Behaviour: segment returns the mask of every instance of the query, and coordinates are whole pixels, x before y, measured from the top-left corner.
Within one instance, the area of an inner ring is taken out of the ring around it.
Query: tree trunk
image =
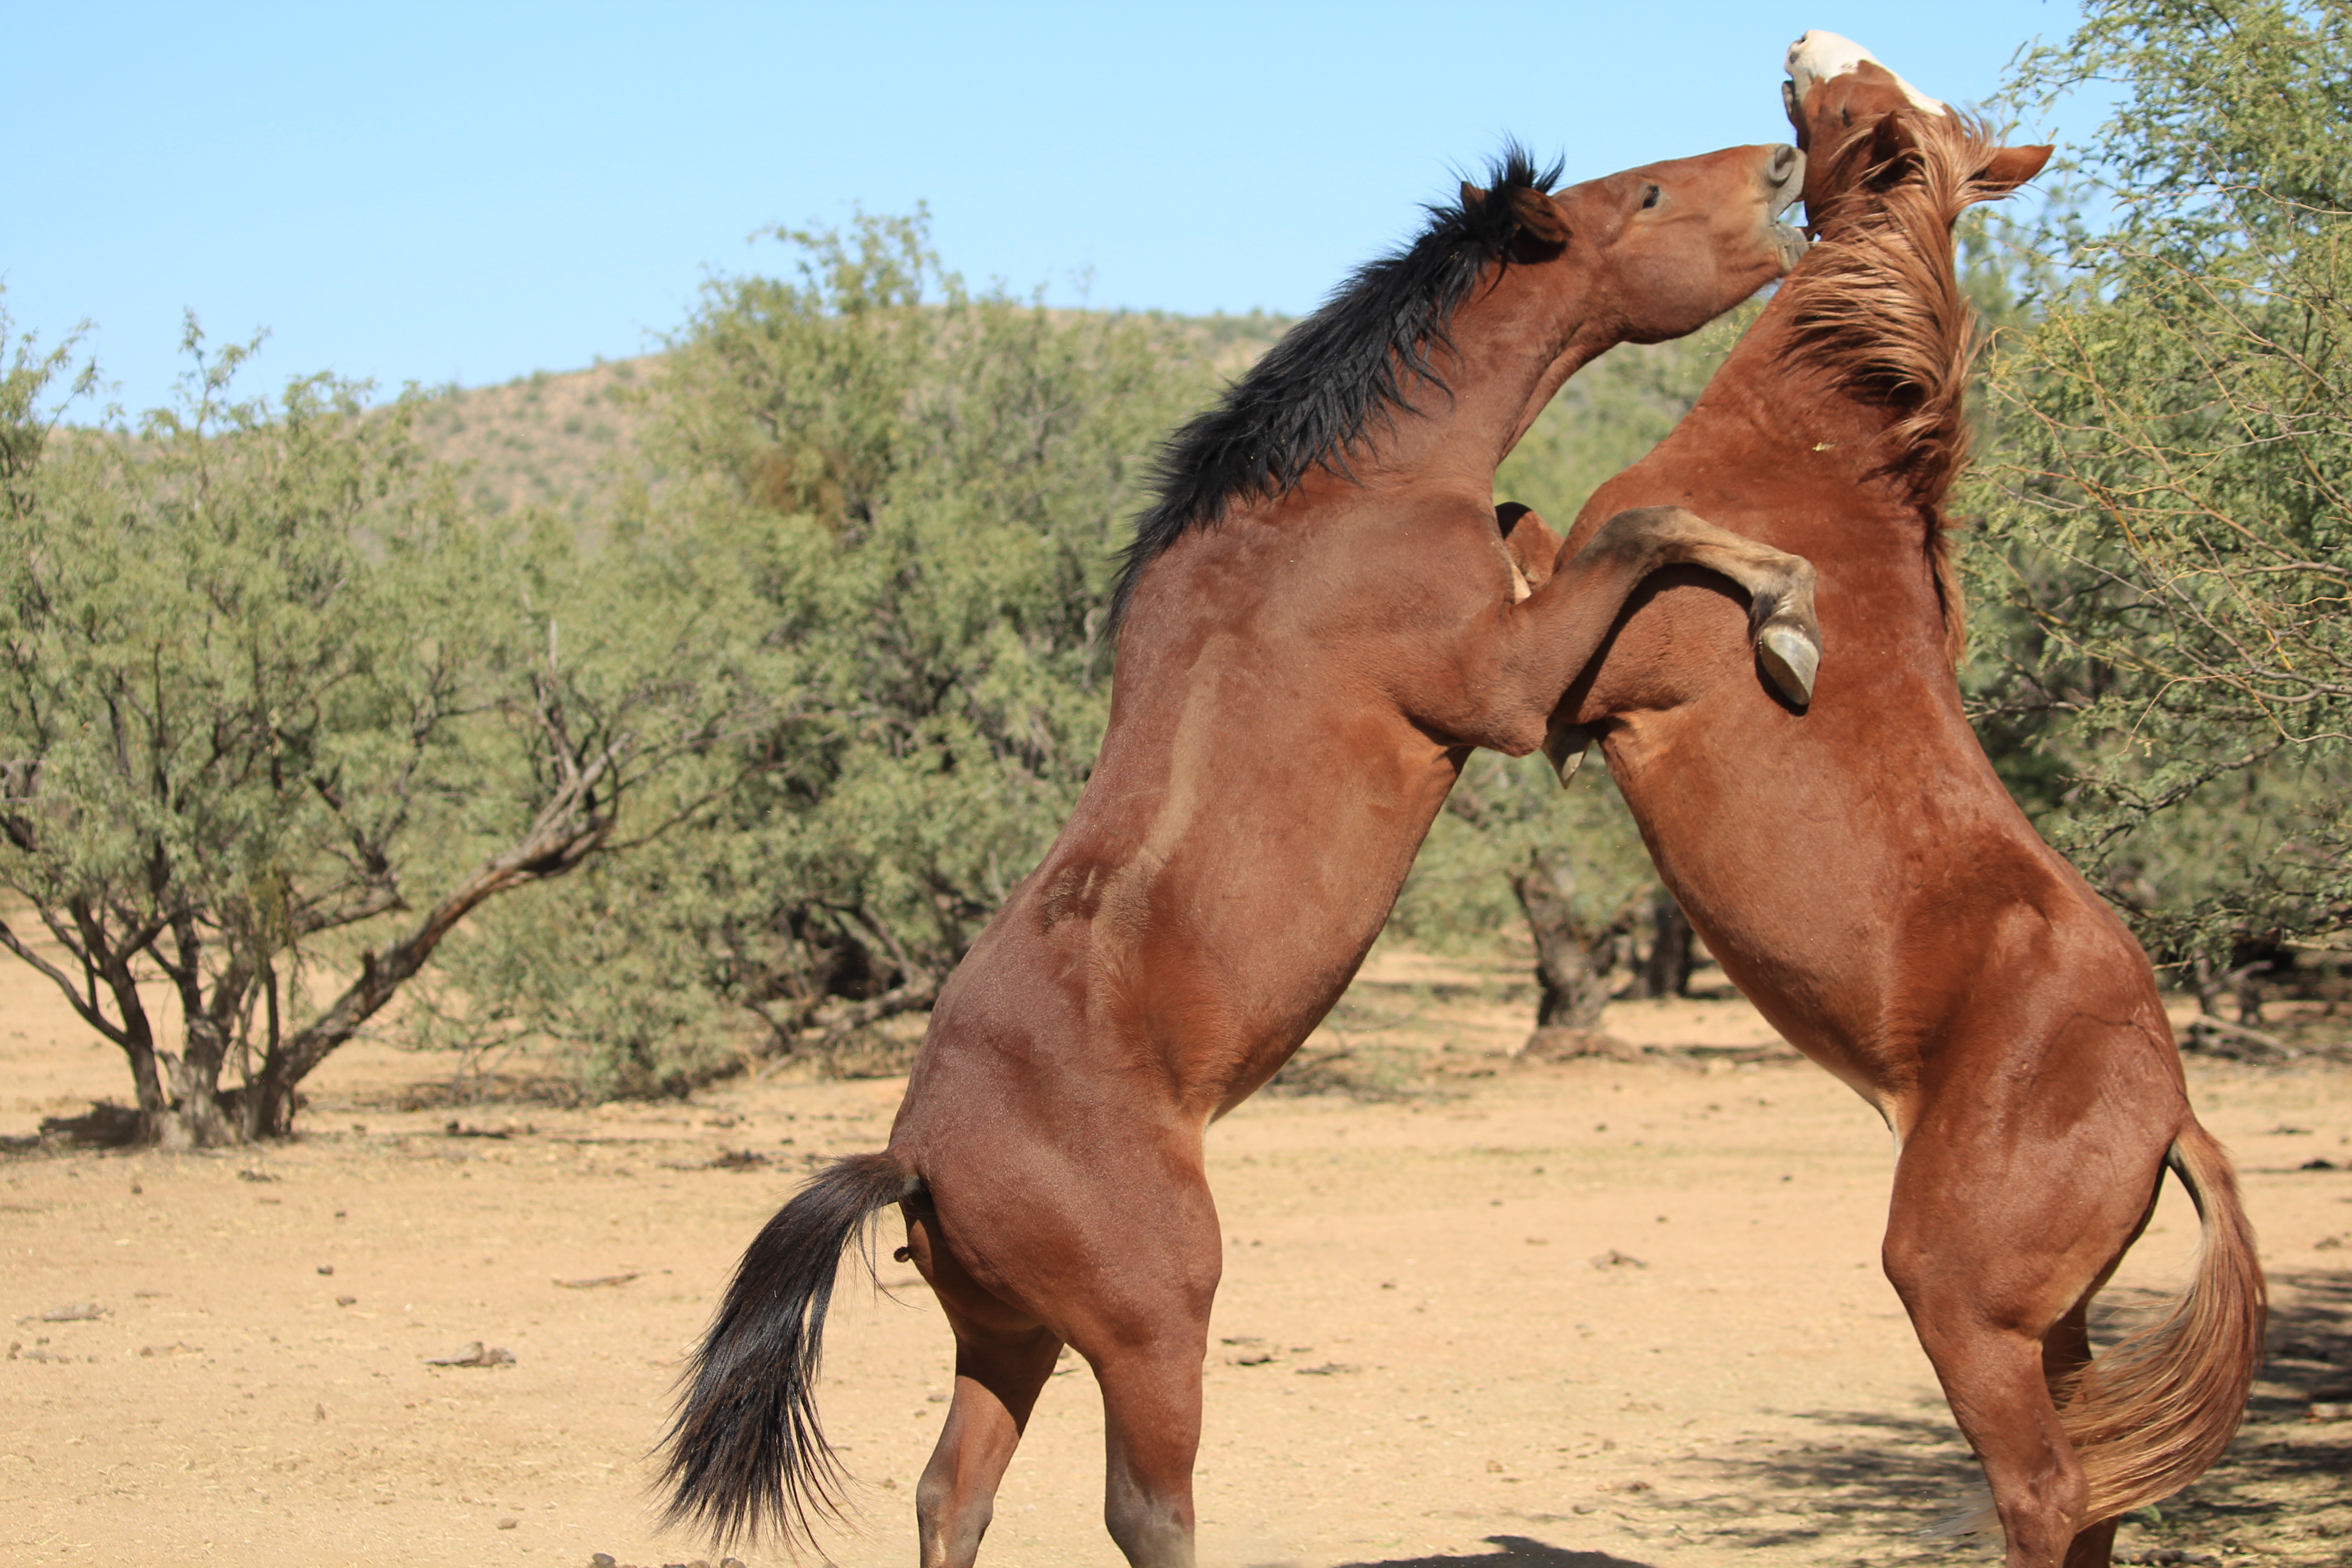
[[[2231,972],[2240,1024],[2246,1026],[2259,1026],[2265,1021],[2263,1011],[2264,997],[2259,974],[2269,967],[2266,961],[2258,961],[2244,965]]]
[[[96,911],[85,902],[68,900],[62,910],[41,914],[54,937],[85,966],[80,983],[39,954],[4,921],[0,921],[0,945],[53,983],[75,1011],[89,1026],[123,1050],[132,1074],[137,1108],[136,1144],[156,1145],[177,1142],[173,1084],[177,1063],[155,1048],[152,1024],[143,1005],[126,951],[113,942]],[[115,1001],[118,1016],[109,1019],[98,1000],[101,984]]]
[[[1644,968],[1644,994],[1652,999],[1687,995],[1692,966],[1693,929],[1672,895],[1662,887],[1654,892],[1651,904],[1653,941]]]
[[[222,1100],[217,1084],[218,1062],[208,1065],[194,1051],[179,1056],[158,1052],[170,1092],[170,1102],[156,1142],[166,1147],[195,1149],[223,1147],[241,1142],[237,1129]]]
[[[241,1138],[247,1142],[289,1135],[295,1106],[295,1086],[288,1072],[280,1012],[279,984],[273,961],[265,957],[259,967],[264,1015],[264,1039],[259,1068],[248,1070],[247,1083],[231,1095]]]
[[[2220,1017],[2220,1003],[2223,989],[2222,982],[2210,952],[2200,951],[2193,957],[2191,976],[2193,988],[2198,995],[2200,1013],[2209,1017]]]
[[[166,1091],[157,1056],[151,1042],[135,1035],[121,1042],[133,1075],[139,1125],[136,1142],[143,1145],[163,1142],[170,1116],[170,1098]]]
[[[223,1101],[235,1114],[238,1138],[245,1142],[289,1136],[298,1098],[294,1083],[288,1078],[282,1058],[268,1060],[250,1081],[222,1095]]]
[[[1614,962],[1615,923],[1593,931],[1580,927],[1549,864],[1538,856],[1528,869],[1512,877],[1513,890],[1528,922],[1536,955],[1535,973],[1539,990],[1537,1027],[1592,1030],[1611,996],[1608,977]]]

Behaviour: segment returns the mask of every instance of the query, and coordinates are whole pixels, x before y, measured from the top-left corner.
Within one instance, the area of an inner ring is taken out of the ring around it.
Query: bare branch
[[[97,1008],[94,985],[88,1000],[77,990],[75,980],[36,953],[5,921],[0,921],[0,944],[54,984],[82,1019],[117,1046],[129,1050],[132,1043],[130,1036]]]
[[[484,862],[435,905],[404,935],[381,950],[362,953],[361,973],[322,1014],[286,1041],[283,1078],[288,1086],[299,1081],[364,1025],[425,963],[446,933],[484,900],[513,887],[562,875],[578,866],[606,837],[614,819],[611,800],[601,813],[593,807],[596,788],[617,764],[628,743],[625,737],[583,762],[573,758],[566,782],[513,847]]]

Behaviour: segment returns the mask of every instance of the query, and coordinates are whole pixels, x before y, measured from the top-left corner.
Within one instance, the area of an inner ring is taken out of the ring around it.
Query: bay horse
[[[1964,404],[1976,331],[1954,273],[1951,226],[1964,209],[2030,180],[2051,150],[1997,146],[1986,126],[1921,95],[1856,45],[1811,31],[1790,50],[1786,101],[1808,160],[1802,186],[1815,242],[1666,442],[1593,494],[1567,539],[1572,550],[1627,507],[1680,505],[1816,563],[1828,659],[1804,717],[1748,689],[1724,649],[1738,607],[1687,572],[1654,579],[1558,711],[1548,750],[1559,764],[1596,737],[1670,891],[1726,972],[1781,1034],[1881,1111],[1898,1148],[1883,1260],[1989,1483],[1991,1507],[1957,1528],[2002,1527],[2010,1568],[2090,1568],[2108,1563],[2116,1517],[2180,1489],[2215,1461],[2236,1429],[2261,1351],[2265,1289],[2229,1160],[2195,1118],[2149,960],[2078,872],[2039,838],[1996,777],[1964,716],[1956,674],[1964,610],[1944,528],[1946,496],[1968,453]],[[2093,1359],[2086,1308],[2145,1226],[2168,1166],[2196,1201],[2202,1237],[2191,1285],[2161,1322]]]
[[[887,1205],[902,1208],[909,1256],[944,1309],[956,1342],[954,1394],[916,1498],[924,1568],[972,1563],[1014,1446],[1065,1344],[1091,1364],[1106,1407],[1108,1530],[1132,1564],[1172,1568],[1193,1562],[1192,1487],[1208,1320],[1224,1251],[1203,1169],[1204,1128],[1266,1081],[1330,1009],[1381,928],[1417,848],[1474,746],[1525,755],[1543,742],[1551,711],[1643,575],[1675,562],[1720,572],[1749,595],[1740,643],[1791,708],[1802,705],[1818,657],[1806,564],[1668,507],[1610,521],[1556,571],[1532,556],[1492,494],[1495,468],[1570,374],[1612,344],[1686,334],[1783,274],[1803,241],[1775,218],[1796,197],[1802,160],[1794,148],[1764,145],[1651,165],[1562,189],[1515,148],[1401,252],[1367,266],[1172,440],[1116,586],[1112,709],[1095,769],[1058,840],[977,939],[939,999],[886,1150],[837,1162],[791,1199],[749,1247],[688,1372],[666,1445],[669,1516],[726,1542],[772,1530],[809,1539],[814,1517],[839,1514],[840,1477],[814,1406],[822,1327],[845,1247]]]

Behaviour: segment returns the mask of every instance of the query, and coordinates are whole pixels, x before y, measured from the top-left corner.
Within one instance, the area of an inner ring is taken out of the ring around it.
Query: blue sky
[[[16,327],[54,342],[79,320],[120,400],[135,410],[169,395],[184,307],[217,340],[270,330],[258,374],[268,382],[321,368],[378,382],[478,384],[643,352],[683,320],[704,277],[782,265],[753,230],[930,206],[935,243],[953,269],[1067,303],[1187,311],[1309,309],[1349,268],[1407,236],[1429,201],[1513,134],[1581,178],[1653,159],[1787,137],[1777,91],[1785,45],[1808,26],[1857,37],[1927,91],[1959,102],[1988,97],[2020,44],[2072,29],[2074,0],[1795,4],[1353,4],[436,5],[0,4],[11,151],[0,163],[0,279]]]

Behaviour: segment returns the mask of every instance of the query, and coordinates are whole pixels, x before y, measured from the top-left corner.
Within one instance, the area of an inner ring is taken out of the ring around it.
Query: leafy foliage
[[[1592,490],[1646,455],[1696,404],[1714,372],[1762,309],[1751,301],[1683,339],[1653,345],[1622,344],[1606,353],[1569,381],[1498,470],[1496,497],[1534,506],[1556,530],[1565,533]]]
[[[656,540],[740,575],[752,600],[730,631],[758,650],[772,690],[790,693],[766,726],[710,766],[711,830],[683,835],[490,920],[452,947],[450,976],[474,1038],[535,1031],[572,1046],[592,1089],[673,1089],[747,1054],[871,1055],[876,1026],[928,1005],[982,925],[1038,859],[1083,787],[1107,714],[1110,660],[1094,638],[1107,608],[1114,558],[1161,435],[1207,395],[1216,343],[1165,321],[1055,311],[998,293],[974,295],[939,267],[920,219],[862,217],[845,233],[778,232],[795,259],[795,277],[717,279],[651,377],[643,437],[660,476],[620,509],[623,541]]]
[[[2057,261],[2034,329],[2007,335],[1990,380],[2002,441],[1981,497],[1989,516],[1979,561],[2022,635],[1980,692],[1989,731],[2031,748],[2044,827],[2120,900],[2161,955],[2210,958],[2352,923],[2352,815],[2347,815],[2347,734],[2352,734],[2352,569],[2346,563],[2352,489],[2352,18],[2341,7],[2252,0],[2094,4],[2074,38],[2025,58],[2012,90],[2030,100],[2098,79],[2123,84],[2125,97],[2079,174],[2112,215],[2098,226],[2053,220],[2036,237]]]
[[[205,1144],[285,1131],[299,1081],[386,1004],[457,921],[494,893],[568,871],[607,837],[622,795],[710,728],[695,705],[725,689],[671,648],[615,665],[614,651],[644,652],[642,627],[598,605],[561,537],[485,529],[454,503],[447,473],[422,460],[410,436],[413,404],[371,415],[358,387],[322,377],[295,382],[275,404],[231,396],[244,349],[208,352],[191,321],[185,345],[194,363],[179,406],[151,413],[138,428],[57,429],[36,421],[63,361],[18,352],[9,377],[0,569],[0,886],[37,913],[47,941],[0,925],[0,942],[55,982],[88,1024],[127,1053],[146,1139]],[[625,637],[593,630],[560,647],[558,605]]]

